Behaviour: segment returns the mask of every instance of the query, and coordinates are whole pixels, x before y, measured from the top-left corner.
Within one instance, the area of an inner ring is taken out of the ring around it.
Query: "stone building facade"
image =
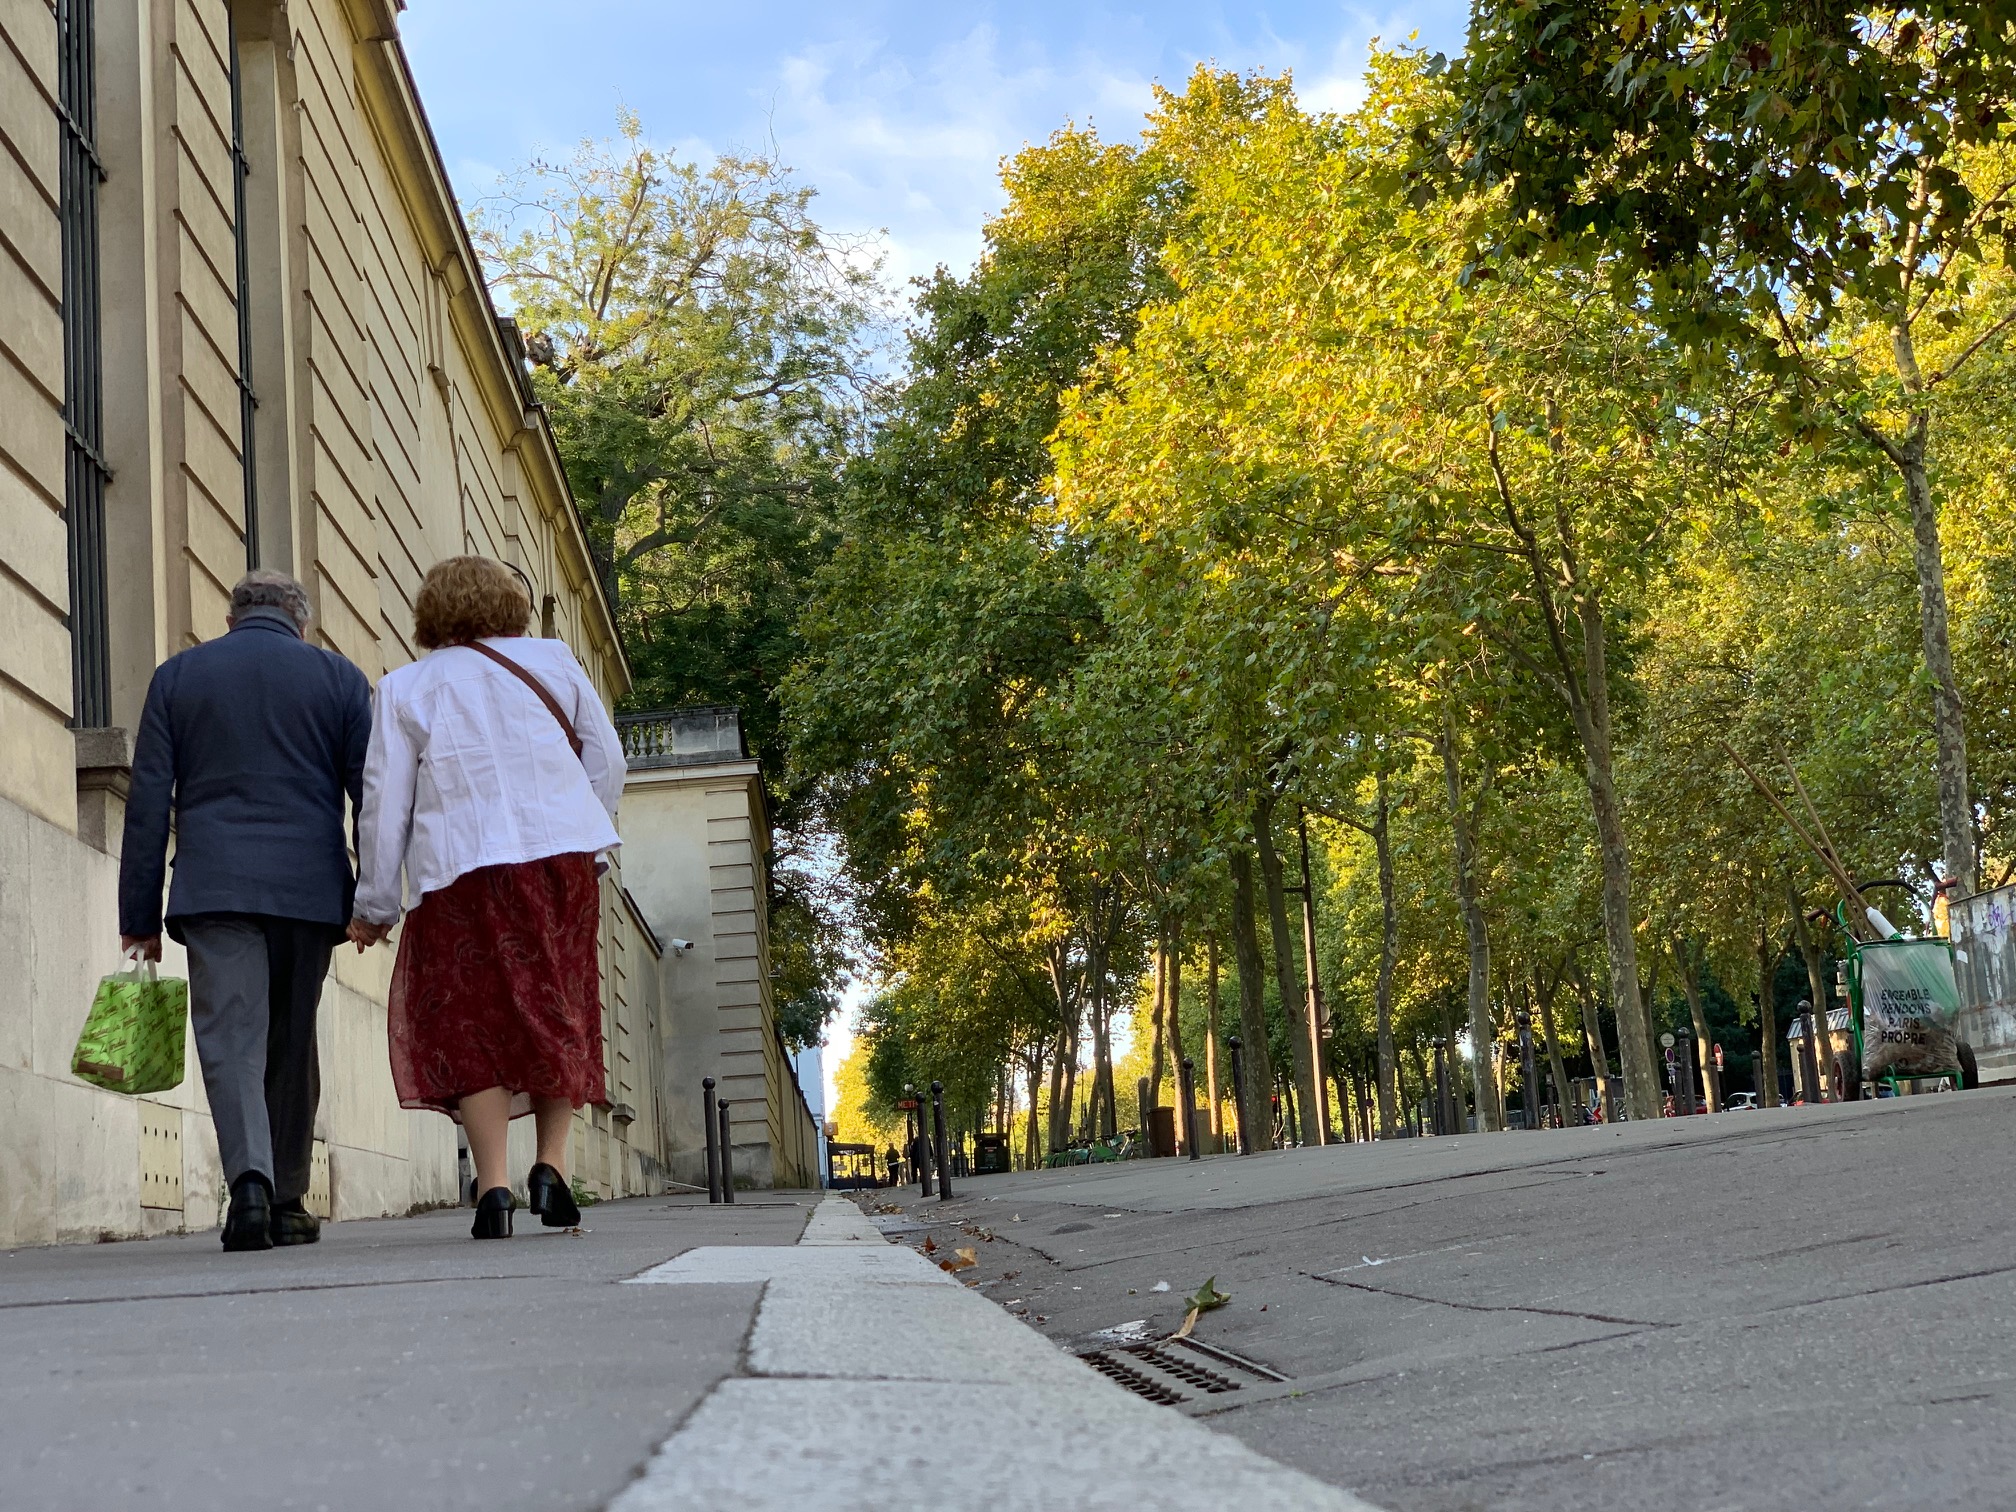
[[[744,741],[736,709],[702,707],[628,716],[619,721],[629,763],[623,805],[629,886],[643,915],[668,947],[662,961],[661,1019],[667,1070],[664,1133],[668,1174],[695,1187],[706,1183],[702,1079],[715,1081],[713,1097],[730,1105],[730,1169],[739,1187],[818,1187],[823,1169],[818,1122],[801,1083],[801,1069],[780,1035],[768,961],[770,831],[760,771]]]
[[[401,50],[393,0],[8,0],[0,6],[0,518],[0,1152],[0,1246],[203,1227],[217,1222],[221,1182],[199,1077],[156,1099],[119,1098],[70,1078],[68,1060],[97,978],[118,966],[115,881],[129,743],[152,668],[175,651],[223,632],[229,586],[251,564],[290,570],[308,586],[317,617],[310,634],[376,676],[412,658],[410,601],[431,562],[472,550],[516,564],[536,587],[541,633],[566,639],[612,706],[628,689],[628,671],[546,423],[530,397],[514,332],[492,309]],[[324,996],[316,1204],[339,1218],[394,1213],[458,1196],[457,1132],[447,1119],[398,1108],[384,1054],[390,951],[340,951]],[[605,1195],[657,1189],[665,1150],[659,947],[617,870],[606,882],[602,953],[612,1108],[583,1112],[575,1133],[575,1170]]]

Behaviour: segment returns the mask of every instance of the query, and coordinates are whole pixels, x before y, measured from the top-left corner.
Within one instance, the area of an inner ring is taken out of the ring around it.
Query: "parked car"
[[[1756,1110],[1759,1106],[1756,1092],[1744,1091],[1730,1094],[1726,1102],[1726,1110],[1731,1111]]]

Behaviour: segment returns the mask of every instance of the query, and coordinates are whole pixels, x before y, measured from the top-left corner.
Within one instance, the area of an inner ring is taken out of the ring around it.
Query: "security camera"
[[[670,948],[675,956],[680,956],[694,948],[692,942],[681,938],[674,937],[669,942]]]

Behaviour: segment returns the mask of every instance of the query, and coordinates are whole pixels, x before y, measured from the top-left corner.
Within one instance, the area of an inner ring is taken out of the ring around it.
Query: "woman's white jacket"
[[[620,739],[598,693],[564,641],[513,636],[484,641],[537,678],[568,714],[584,746],[578,759],[554,715],[519,678],[467,647],[444,647],[385,675],[376,688],[359,823],[360,871],[353,914],[371,923],[392,924],[401,915],[403,867],[405,907],[475,869],[573,853],[604,853],[621,844],[614,822],[626,770]]]

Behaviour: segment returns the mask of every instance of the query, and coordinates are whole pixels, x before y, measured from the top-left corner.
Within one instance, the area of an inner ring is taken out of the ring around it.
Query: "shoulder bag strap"
[[[491,648],[475,641],[457,643],[483,655],[518,678],[535,693],[561,727],[575,755],[580,758],[583,752],[583,742],[559,703],[545,685],[520,665]]]

